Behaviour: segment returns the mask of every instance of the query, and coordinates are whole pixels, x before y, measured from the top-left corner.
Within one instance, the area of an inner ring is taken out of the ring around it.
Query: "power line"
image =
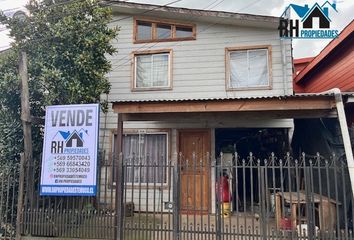
[[[136,50],[137,51],[141,51],[148,50],[157,45],[160,42],[157,42],[152,45],[144,49],[144,46],[141,47]],[[201,33],[207,30],[213,26],[221,23],[211,23],[203,29],[198,32]],[[236,11],[238,12],[247,8],[258,2],[262,1],[264,0],[257,0],[242,8]],[[120,67],[130,62],[131,60],[132,59],[128,59],[128,60],[121,64],[111,69],[113,70],[110,71],[113,71],[119,67]],[[130,54],[127,55],[119,59],[117,63],[118,63],[130,56]],[[174,47],[179,45],[182,42],[177,42],[177,43],[170,46],[170,47]],[[148,43],[144,45],[146,46]],[[114,66],[113,63],[112,66]],[[203,8],[202,10],[204,10]],[[189,20],[191,20],[190,18]]]
[[[155,43],[151,46],[150,46],[147,48],[145,48],[149,43],[144,44],[144,45],[137,49],[135,50],[137,51],[141,51],[148,50],[157,45],[159,43],[157,42]],[[218,0],[214,1],[210,4],[209,5],[202,9],[200,10],[205,10],[218,1],[220,1],[221,0]],[[117,61],[117,64],[128,57],[130,57],[130,54],[127,55],[121,58]],[[112,69],[112,71],[118,68],[119,67],[124,65],[130,61],[130,59],[127,59],[129,60],[125,62]],[[171,46],[177,46],[175,45],[180,44],[178,43]],[[222,1],[217,4],[219,4],[225,0],[222,0]],[[214,5],[213,7],[209,8],[211,9],[215,7]],[[191,17],[189,20],[193,20]],[[114,64],[111,65],[114,66]],[[198,18],[197,16],[196,18]],[[201,30],[200,32],[202,32]]]
[[[184,1],[182,0],[176,0],[171,2],[170,2],[164,5],[160,5],[148,10],[142,11],[144,12],[139,13],[139,15],[143,15],[147,13],[158,9],[164,7],[169,6],[178,2]],[[109,23],[112,23],[120,21],[127,19],[132,18],[132,16],[126,16],[128,17],[124,17],[116,20],[113,20]],[[114,4],[110,4],[110,6],[112,5]]]
[[[209,10],[210,10],[218,6],[226,0],[221,0],[220,2],[212,6]]]
[[[202,9],[207,9],[215,3],[219,1],[220,0],[217,0],[213,1],[213,2],[209,4],[204,8]]]
[[[168,6],[178,2],[182,1],[184,0],[175,0],[164,5],[160,5],[148,10],[146,10],[138,14],[142,15],[160,8]],[[59,38],[56,36],[48,36],[50,37],[45,37],[33,39],[29,39],[28,42],[37,42],[46,41],[52,39]],[[129,17],[126,17],[110,21],[110,23],[118,22],[124,20],[128,18],[132,18],[132,16],[127,16]],[[84,29],[87,33],[90,29],[91,30],[98,26],[92,26]],[[114,5],[114,3],[110,3],[108,4],[104,4],[102,5],[110,6]],[[67,36],[69,36],[70,32],[67,32]],[[60,37],[63,37],[63,34],[62,36]],[[40,34],[39,32],[38,34]],[[65,33],[64,35],[65,36]]]
[[[142,12],[138,14],[141,15],[151,12],[160,8],[168,6],[181,1],[183,0],[176,0],[163,5],[157,6],[151,9]],[[57,38],[56,36],[52,36],[48,37],[40,38],[29,40],[29,42],[38,42],[47,40]],[[224,0],[218,0],[214,1],[206,7],[204,8],[209,8],[209,7],[213,8],[217,6],[223,2]],[[137,49],[137,51],[142,50],[146,50],[150,49],[158,44],[158,42],[156,42],[156,43],[146,48],[145,48],[149,43],[144,44],[144,45]],[[127,19],[134,17],[132,16],[128,16],[126,17],[125,17],[110,21],[110,23],[113,23],[121,21]],[[238,10],[239,11],[243,10],[262,0],[257,0]],[[198,32],[201,33],[213,26],[221,23],[213,23],[208,25],[205,29],[204,29]],[[128,61],[118,65],[112,69],[112,71],[125,64],[131,60],[129,58]],[[108,7],[113,5],[116,3],[100,3],[103,5]],[[117,62],[118,63],[130,56],[130,54],[129,54],[124,57],[120,58]],[[65,4],[76,2],[80,2],[82,0],[71,0],[73,1],[65,2]],[[97,26],[93,26],[93,27],[86,28],[85,31],[92,29]],[[176,46],[180,44],[180,42],[177,43],[171,46]],[[221,1],[215,5],[211,7],[211,5],[215,4],[217,1]],[[55,4],[58,5],[64,5],[64,3],[58,3],[60,4]],[[112,64],[113,67],[116,64]]]

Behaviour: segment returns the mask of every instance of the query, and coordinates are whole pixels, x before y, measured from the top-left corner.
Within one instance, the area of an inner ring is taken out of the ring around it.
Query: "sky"
[[[280,16],[286,7],[291,3],[299,5],[309,4],[311,7],[316,1],[316,0],[181,0],[181,1],[169,6],[192,8],[211,10],[216,10],[232,12],[256,14],[263,15]],[[294,58],[299,58],[316,56],[331,40],[321,40],[315,39],[311,40],[307,39],[295,39],[293,42],[293,52]],[[336,16],[331,16],[331,28],[341,30],[353,20],[354,14],[354,0],[336,0],[338,13]],[[9,14],[14,11],[20,10],[28,0],[0,0],[0,9],[7,12]],[[8,48],[11,39],[8,38],[8,31],[1,26],[0,27],[0,50]],[[131,2],[147,3],[154,4],[163,5],[173,1],[174,0],[127,0]],[[317,0],[317,1],[321,6],[326,0]],[[328,0],[332,3],[333,0]]]

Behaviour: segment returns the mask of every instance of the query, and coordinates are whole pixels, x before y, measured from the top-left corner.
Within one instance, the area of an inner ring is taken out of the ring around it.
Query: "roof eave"
[[[147,4],[125,2],[113,0],[104,0],[103,4],[111,6],[114,12],[132,13],[145,15],[153,12],[170,13],[177,14],[181,16],[189,16],[206,17],[212,20],[222,19],[226,19],[235,20],[235,25],[244,23],[246,25],[251,22],[256,23],[262,23],[267,25],[270,27],[277,27],[279,23],[279,17],[269,16],[250,14],[238,13],[221,11],[217,11],[194,9],[176,7]]]

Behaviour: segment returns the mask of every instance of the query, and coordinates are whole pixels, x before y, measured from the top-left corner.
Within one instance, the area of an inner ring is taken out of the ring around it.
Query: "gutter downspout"
[[[283,94],[285,95],[289,94],[287,93],[287,89],[286,82],[287,84],[286,77],[287,77],[286,74],[286,54],[285,47],[284,43],[282,39],[278,40],[280,41],[281,57],[282,61],[282,70],[283,86]]]
[[[346,118],[342,96],[340,89],[336,88],[332,89],[326,92],[329,93],[333,93],[335,97],[336,106],[337,110],[338,118],[342,135],[342,138],[344,146],[345,153],[347,161],[349,174],[351,185],[353,197],[354,197],[354,161],[353,154],[350,137],[347,123]]]

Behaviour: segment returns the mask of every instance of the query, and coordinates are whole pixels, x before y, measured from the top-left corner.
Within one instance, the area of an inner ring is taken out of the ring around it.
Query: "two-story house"
[[[238,152],[245,159],[250,151],[263,158],[272,152],[282,155],[289,150],[289,143],[292,133],[294,117],[309,117],[332,113],[334,108],[333,96],[293,96],[292,79],[293,74],[291,41],[280,39],[278,30],[279,18],[275,17],[206,10],[201,10],[114,1],[108,1],[113,10],[114,16],[111,26],[120,26],[119,36],[114,43],[119,52],[111,58],[113,69],[108,76],[112,86],[111,91],[107,98],[112,107],[109,113],[101,116],[101,148],[109,152],[123,153],[124,157],[123,161],[135,164],[125,169],[124,182],[133,187],[125,189],[125,200],[134,202],[139,211],[152,211],[165,210],[163,203],[170,202],[172,191],[164,191],[171,188],[173,178],[167,166],[170,162],[200,168],[200,171],[188,171],[188,167],[181,167],[180,189],[181,209],[186,211],[215,212],[215,184],[217,176],[214,171],[206,168],[211,163],[220,162],[219,156],[220,152]],[[231,192],[247,201],[259,201],[256,196],[259,190],[256,179],[241,183],[239,188],[233,184]],[[156,170],[148,172],[149,166],[161,166]],[[252,172],[247,172],[245,179],[250,179]],[[148,200],[139,201],[149,195]],[[252,185],[249,191],[247,185]],[[237,202],[237,196],[232,201]]]

